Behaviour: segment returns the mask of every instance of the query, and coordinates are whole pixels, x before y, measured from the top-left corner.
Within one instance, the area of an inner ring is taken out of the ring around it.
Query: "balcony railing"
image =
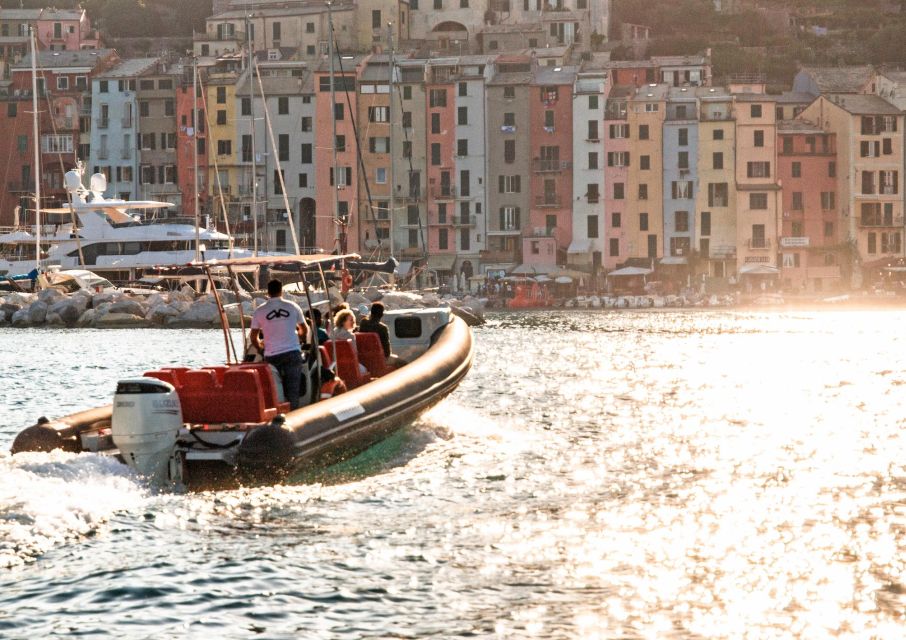
[[[859,218],[859,226],[871,228],[872,227],[899,227],[903,226],[904,220],[903,216],[873,217],[865,216]]]
[[[784,248],[799,248],[808,247],[810,244],[810,238],[807,236],[788,236],[780,238],[780,246]]]
[[[453,225],[457,227],[473,227],[477,225],[477,220],[475,215],[468,215],[466,216],[453,216],[452,221]]]
[[[732,113],[728,113],[716,112],[709,113],[703,110],[700,115],[700,119],[703,121],[730,121],[734,119]]]
[[[768,238],[750,238],[747,242],[747,247],[752,250],[766,250],[771,248],[771,240]]]
[[[73,129],[74,121],[72,117],[59,117],[56,119],[58,128],[67,129]]]
[[[558,172],[572,169],[572,161],[565,161],[550,159],[543,159],[535,158],[533,161],[533,171],[537,173]]]
[[[561,204],[561,199],[559,194],[545,194],[544,196],[535,196],[535,207],[559,207]]]
[[[456,189],[453,185],[447,186],[443,185],[439,187],[433,187],[431,190],[432,199],[437,200],[451,200],[456,198]]]
[[[628,120],[628,114],[627,110],[625,106],[621,108],[615,108],[609,107],[605,108],[605,120]]]

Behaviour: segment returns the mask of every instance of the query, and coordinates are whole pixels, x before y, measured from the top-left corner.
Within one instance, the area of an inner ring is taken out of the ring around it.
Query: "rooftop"
[[[648,84],[641,87],[632,95],[631,100],[644,102],[654,100],[662,100],[666,98],[670,89],[670,85],[664,84],[655,84],[657,85]]]
[[[109,79],[112,78],[129,78],[139,76],[156,65],[161,59],[157,57],[151,58],[136,58],[123,60],[122,62],[104,73],[98,75],[99,78]]]
[[[576,66],[548,67],[538,67],[534,73],[532,84],[537,85],[562,85],[567,84],[572,85],[575,81],[577,70]]]
[[[652,62],[657,66],[663,67],[678,66],[702,66],[709,63],[709,59],[706,56],[697,55],[693,56],[652,56]]]
[[[825,96],[829,101],[837,105],[848,112],[855,115],[899,115],[903,112],[879,96],[871,95],[845,94],[831,94]]]
[[[870,65],[858,66],[824,67],[802,66],[801,71],[811,76],[821,93],[858,93],[870,79],[873,69]]]
[[[80,21],[85,12],[83,9],[68,9],[46,8],[41,11],[40,20],[71,20]]]
[[[785,91],[775,98],[778,104],[809,104],[816,98],[812,95],[804,92]]]
[[[781,120],[777,122],[777,128],[779,133],[801,133],[812,134],[825,133],[822,129],[816,125],[810,122],[797,119],[792,120]]]
[[[92,50],[66,51],[39,51],[37,55],[37,64],[38,68],[94,67],[99,61],[106,58],[111,54],[115,53],[113,49],[96,49]],[[11,65],[12,69],[31,69],[31,55],[27,54],[18,62]]]
[[[37,20],[40,16],[42,9],[0,9],[0,20]]]
[[[207,18],[208,22],[222,20],[234,20],[239,19],[243,20],[250,15],[254,18],[259,17],[271,17],[290,16],[311,15],[325,13],[327,10],[326,4],[319,3],[311,5],[294,5],[290,4],[284,7],[269,7],[246,10],[232,10],[211,16]],[[356,8],[351,5],[337,5],[332,8],[333,13],[340,11],[350,11]]]

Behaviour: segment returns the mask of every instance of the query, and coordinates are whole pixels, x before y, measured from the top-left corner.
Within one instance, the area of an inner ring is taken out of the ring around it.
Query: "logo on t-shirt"
[[[290,316],[290,312],[285,309],[273,309],[265,316],[266,320],[273,320],[279,318],[287,318]]]

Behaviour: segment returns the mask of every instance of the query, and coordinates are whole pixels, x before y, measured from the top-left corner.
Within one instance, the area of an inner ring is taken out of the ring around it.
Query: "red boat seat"
[[[332,359],[329,351],[325,345],[319,345],[319,350],[321,354],[321,361],[323,366],[328,367],[332,364]]]
[[[359,374],[359,362],[353,349],[351,340],[340,340],[327,342],[328,353],[332,353],[335,342],[337,359],[336,366],[336,372],[350,390],[369,381],[368,376],[363,376]]]
[[[218,418],[208,422],[262,422],[272,419],[276,414],[276,409],[267,407],[258,370],[231,368],[225,372],[223,385],[216,412]]]
[[[276,408],[279,413],[284,413],[290,410],[290,403],[287,402],[279,403],[279,395],[276,386],[276,381],[272,372],[270,365],[265,362],[259,363],[249,363],[241,364],[238,368],[253,370],[257,372],[260,380],[265,401],[266,408]]]
[[[143,374],[144,377],[151,377],[168,383],[178,390],[181,386],[174,371],[170,370],[156,370],[152,371],[148,371]]]
[[[184,421],[194,423],[215,422],[209,417],[212,412],[212,407],[216,408],[219,393],[215,373],[210,370],[188,370],[183,375],[183,383],[178,390]]]
[[[364,332],[355,334],[356,338],[356,344],[359,360],[368,370],[373,377],[379,377],[385,374],[387,369],[385,358],[379,335],[375,333]]]
[[[228,369],[228,367],[224,365],[216,365],[214,366],[208,366],[202,367],[202,370],[209,370],[214,372],[217,384],[222,385],[223,383],[224,375]]]

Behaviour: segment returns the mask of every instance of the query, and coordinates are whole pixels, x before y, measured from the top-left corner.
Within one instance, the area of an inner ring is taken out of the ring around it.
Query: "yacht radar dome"
[[[64,176],[64,180],[66,191],[70,193],[74,193],[82,189],[81,176],[77,170],[73,169],[66,172]]]
[[[90,179],[90,191],[97,195],[103,194],[107,188],[107,180],[105,175],[101,173],[94,173]]]

